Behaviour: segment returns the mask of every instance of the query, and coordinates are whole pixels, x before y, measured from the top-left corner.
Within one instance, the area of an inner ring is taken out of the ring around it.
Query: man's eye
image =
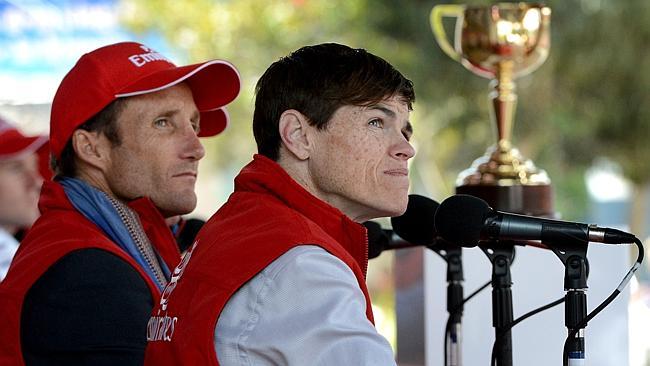
[[[368,124],[369,125],[376,127],[382,128],[383,126],[383,121],[380,119],[373,119],[369,121]]]
[[[161,118],[154,121],[154,125],[157,127],[166,127],[170,124],[169,123],[168,119],[164,118]]]

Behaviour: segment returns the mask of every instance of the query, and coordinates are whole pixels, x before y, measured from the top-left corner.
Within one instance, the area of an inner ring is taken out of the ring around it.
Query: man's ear
[[[311,127],[309,124],[307,117],[298,111],[292,109],[284,111],[280,117],[278,128],[282,142],[287,150],[293,154],[298,160],[306,160],[310,154],[311,148],[309,131]]]
[[[72,141],[72,146],[78,159],[87,164],[103,170],[109,160],[110,147],[110,143],[106,137],[100,132],[87,131],[82,129],[78,129],[73,132]]]

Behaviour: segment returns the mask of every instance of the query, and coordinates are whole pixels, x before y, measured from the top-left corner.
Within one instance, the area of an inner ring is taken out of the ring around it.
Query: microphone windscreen
[[[439,235],[444,239],[455,244],[465,246],[476,246],[480,240],[481,232],[484,226],[485,220],[493,211],[486,202],[479,198],[468,195],[458,194],[445,199],[440,205],[435,216],[435,227]]]
[[[368,235],[368,259],[372,259],[379,256],[384,249],[388,246],[389,239],[379,223],[371,221],[367,221],[362,224],[366,227]]]
[[[400,216],[391,218],[391,222],[393,227],[394,232],[404,240],[413,244],[426,246],[434,243],[437,236],[434,221],[434,217],[439,205],[436,201],[420,195],[412,194],[408,198],[408,203],[407,208],[404,214]]]

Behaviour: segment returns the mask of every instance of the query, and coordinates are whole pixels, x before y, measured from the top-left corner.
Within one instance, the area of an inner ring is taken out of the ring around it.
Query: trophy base
[[[502,140],[497,144],[489,147],[484,155],[474,160],[470,167],[460,173],[456,181],[456,186],[488,186],[497,185],[501,186],[518,185],[531,186],[546,185],[550,185],[551,181],[545,171],[537,168],[533,162],[522,155],[517,148],[512,147],[510,142]]]
[[[492,185],[465,185],[456,187],[456,193],[461,194],[468,194],[482,199],[488,203],[491,207],[497,210],[510,212],[519,214],[544,217],[554,217],[553,193],[551,185],[510,185],[506,186]]]

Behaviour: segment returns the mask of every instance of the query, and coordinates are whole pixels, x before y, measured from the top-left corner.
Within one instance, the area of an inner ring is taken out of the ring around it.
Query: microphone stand
[[[435,245],[426,247],[435,252],[447,262],[447,310],[449,314],[449,320],[447,326],[445,344],[447,357],[445,361],[445,366],[462,366],[461,349],[462,332],[461,321],[464,309],[463,302],[463,290],[462,247],[447,242],[440,239]]]
[[[569,334],[575,330],[575,337],[569,340],[567,347],[568,363],[564,363],[565,366],[579,366],[584,365],[585,359],[585,351],[584,328],[576,329],[579,323],[583,321],[587,315],[587,301],[586,297],[587,281],[589,267],[587,257],[588,242],[577,241],[567,244],[546,243],[560,259],[565,266],[564,288],[566,292],[565,297],[565,325]],[[563,363],[564,361],[564,354],[565,350],[563,350]]]
[[[511,330],[507,328],[513,322],[513,311],[511,285],[512,285],[510,266],[514,257],[514,243],[509,241],[490,241],[480,245],[482,251],[487,255],[493,265],[492,278],[492,312],[493,326],[495,329],[495,351],[496,365],[501,366],[512,366],[512,339]]]

